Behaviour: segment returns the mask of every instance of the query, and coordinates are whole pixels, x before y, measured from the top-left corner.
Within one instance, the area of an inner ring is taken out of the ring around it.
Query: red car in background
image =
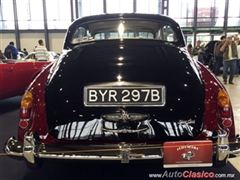
[[[0,100],[11,97],[23,94],[26,88],[30,83],[42,70],[44,68],[49,64],[52,62],[28,62],[24,61],[8,60],[2,60],[0,64]]]

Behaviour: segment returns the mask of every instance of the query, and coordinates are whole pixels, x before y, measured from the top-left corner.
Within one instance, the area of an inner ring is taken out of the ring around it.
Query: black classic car
[[[5,153],[12,157],[24,159],[28,167],[37,168],[41,166],[44,159],[91,160],[118,160],[125,164],[132,160],[144,160],[163,159],[163,167],[223,166],[227,163],[227,159],[240,153],[239,137],[235,134],[235,127],[231,103],[227,92],[224,87],[212,73],[200,63],[191,58],[186,49],[185,42],[180,26],[172,19],[163,15],[140,14],[106,14],[94,16],[84,17],[73,22],[67,31],[63,48],[63,52],[58,60],[46,68],[31,84],[26,91],[21,103],[19,120],[18,137],[10,137],[5,144]]]

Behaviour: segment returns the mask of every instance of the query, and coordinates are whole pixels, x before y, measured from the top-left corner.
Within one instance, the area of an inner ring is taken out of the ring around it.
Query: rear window
[[[174,42],[178,40],[173,30],[170,25],[159,22],[150,21],[136,20],[121,20],[123,21],[115,20],[117,21],[111,20],[113,21],[108,21],[89,23],[83,24],[76,28],[71,39],[71,44],[77,44],[86,41],[102,40],[121,39],[146,39],[159,40],[163,41]]]

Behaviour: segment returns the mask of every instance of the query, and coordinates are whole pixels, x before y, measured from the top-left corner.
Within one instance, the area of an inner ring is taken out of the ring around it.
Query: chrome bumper
[[[163,155],[163,151],[160,144],[156,145],[147,145],[142,143],[136,144],[128,144],[120,143],[122,144],[99,145],[55,145],[57,144],[51,145],[44,144],[42,143],[38,144],[34,138],[34,132],[27,132],[24,137],[24,141],[22,142],[17,141],[13,136],[6,142],[5,147],[5,151],[7,155],[20,157],[19,156],[24,157],[29,163],[34,163],[36,158],[65,159],[88,160],[121,160],[122,163],[129,163],[129,160],[139,160],[162,159]]]
[[[55,145],[57,144],[51,145],[41,143],[37,143],[33,132],[27,132],[24,137],[24,141],[22,142],[17,141],[13,136],[6,142],[5,147],[5,151],[7,155],[15,157],[23,157],[30,163],[34,163],[36,158],[64,159],[91,160],[119,160],[123,163],[129,163],[130,160],[143,160],[158,159],[162,159],[164,155],[163,152],[163,146],[160,144],[148,145],[143,143],[135,144],[128,144],[120,143],[122,144],[100,145]],[[240,138],[238,135],[233,141],[229,141],[227,134],[221,134],[217,136],[217,141],[213,147],[213,152],[216,157],[216,161],[222,161],[227,160],[230,155],[240,156]]]

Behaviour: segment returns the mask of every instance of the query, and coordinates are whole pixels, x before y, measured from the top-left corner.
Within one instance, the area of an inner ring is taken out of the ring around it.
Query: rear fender
[[[204,124],[203,131],[212,132],[217,129],[224,129],[228,131],[229,133],[229,138],[235,138],[235,130],[234,119],[232,109],[232,105],[230,108],[230,112],[232,120],[232,126],[231,126],[226,129],[222,124],[222,120],[220,116],[219,115],[217,101],[217,95],[220,90],[226,90],[225,88],[215,75],[208,69],[202,64],[198,61],[199,68],[202,74],[203,79],[207,81],[204,81],[205,85],[205,105]]]
[[[26,90],[26,92],[28,91],[32,92],[33,96],[33,104],[34,108],[32,108],[31,117],[30,115],[29,125],[27,128],[23,129],[19,126],[18,129],[18,140],[23,141],[24,137],[24,134],[29,131],[32,131],[37,132],[40,134],[47,134],[48,130],[46,122],[46,118],[45,113],[46,115],[45,108],[45,99],[44,94],[45,84],[49,73],[49,69],[50,69],[52,65],[51,64],[45,68],[42,72],[35,75],[36,76],[35,78]],[[40,75],[41,73],[41,77]]]

